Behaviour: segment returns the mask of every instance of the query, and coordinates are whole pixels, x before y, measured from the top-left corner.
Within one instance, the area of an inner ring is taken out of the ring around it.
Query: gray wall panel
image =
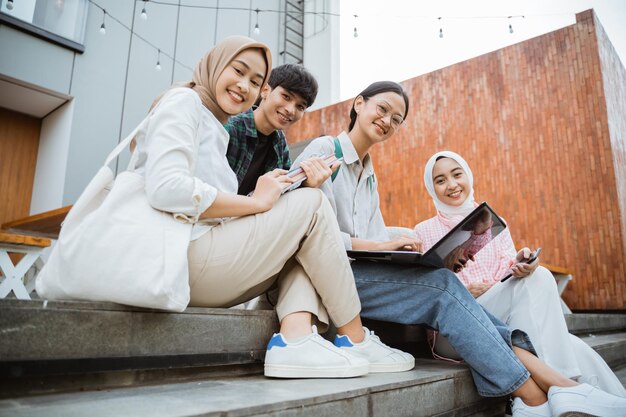
[[[218,10],[216,39],[220,40],[228,36],[235,35],[242,35],[251,36],[252,32],[252,28],[250,25],[250,12],[242,10]],[[229,3],[229,7],[249,7],[249,1],[234,1]]]
[[[177,38],[176,59],[184,65],[193,69],[206,52],[215,44],[216,18],[217,14],[217,10],[181,7],[179,27]],[[173,81],[187,81],[191,79],[192,71],[176,63]],[[191,1],[187,0],[183,4],[195,5],[216,6],[217,1],[208,1],[201,0]]]
[[[67,49],[50,43],[4,25],[0,25],[0,69],[0,73],[27,83],[67,95],[70,87],[72,64],[74,53]]]
[[[64,204],[70,204],[74,202],[103,162],[105,157],[118,141],[122,111],[130,37],[130,32],[111,19],[107,19],[107,30],[106,35],[99,34],[102,12],[90,5],[85,40],[86,49],[84,54],[76,56],[72,86],[70,93],[75,97],[75,107],[66,175],[66,185],[63,198]],[[116,17],[123,21],[132,15],[134,4],[130,2],[123,2],[127,7],[120,9],[122,2],[110,1],[117,6]]]

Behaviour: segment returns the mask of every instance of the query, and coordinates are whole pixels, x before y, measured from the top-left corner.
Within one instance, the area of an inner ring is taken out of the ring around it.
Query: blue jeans
[[[361,315],[366,318],[404,324],[425,325],[437,330],[444,336],[469,366],[479,394],[486,397],[504,396],[516,390],[529,378],[530,374],[512,351],[513,345],[535,353],[531,343],[526,334],[519,330],[512,330],[482,308],[454,274],[450,270],[362,261],[353,261],[352,266],[362,307]]]

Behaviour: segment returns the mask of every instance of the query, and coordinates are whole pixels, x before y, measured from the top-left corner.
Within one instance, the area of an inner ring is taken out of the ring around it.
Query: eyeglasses
[[[392,128],[397,129],[403,124],[404,118],[399,114],[395,114],[391,113],[391,110],[387,106],[383,104],[377,103],[376,106],[376,111],[378,115],[382,118],[384,118],[390,115],[390,124]]]

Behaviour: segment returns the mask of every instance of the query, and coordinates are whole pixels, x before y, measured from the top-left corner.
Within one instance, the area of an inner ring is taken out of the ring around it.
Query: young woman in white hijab
[[[510,327],[521,329],[529,335],[540,358],[563,375],[594,385],[609,393],[626,397],[626,390],[602,358],[589,346],[574,335],[569,334],[560,305],[560,298],[553,275],[536,260],[529,264],[522,262],[530,256],[530,249],[526,247],[517,252],[507,227],[474,257],[475,261],[468,263],[456,274],[480,304]],[[428,249],[457,224],[478,205],[474,200],[473,175],[468,163],[459,155],[453,152],[443,151],[435,154],[427,162],[424,174],[424,182],[437,210],[437,215],[415,226],[416,237],[423,242],[424,250]],[[435,355],[451,358],[455,356],[443,338],[438,336],[432,341]],[[499,281],[511,272],[514,277],[504,282]]]

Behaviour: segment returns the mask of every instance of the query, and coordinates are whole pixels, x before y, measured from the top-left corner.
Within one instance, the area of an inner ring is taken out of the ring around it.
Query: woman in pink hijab
[[[525,331],[532,341],[540,358],[562,374],[574,379],[594,385],[609,393],[626,397],[626,391],[609,367],[597,353],[577,337],[569,334],[561,308],[555,280],[550,271],[539,265],[538,259],[529,264],[522,262],[529,258],[531,252],[528,247],[517,251],[507,227],[476,255],[473,262],[468,262],[457,275],[477,301],[491,313],[511,327]],[[426,251],[457,224],[478,205],[474,199],[473,174],[467,162],[455,152],[443,151],[435,154],[427,162],[424,175],[424,182],[437,210],[437,215],[416,225],[415,232]],[[457,359],[454,352],[442,337],[430,337],[434,355],[450,359]],[[508,274],[512,274],[512,278],[504,282],[499,281]]]

